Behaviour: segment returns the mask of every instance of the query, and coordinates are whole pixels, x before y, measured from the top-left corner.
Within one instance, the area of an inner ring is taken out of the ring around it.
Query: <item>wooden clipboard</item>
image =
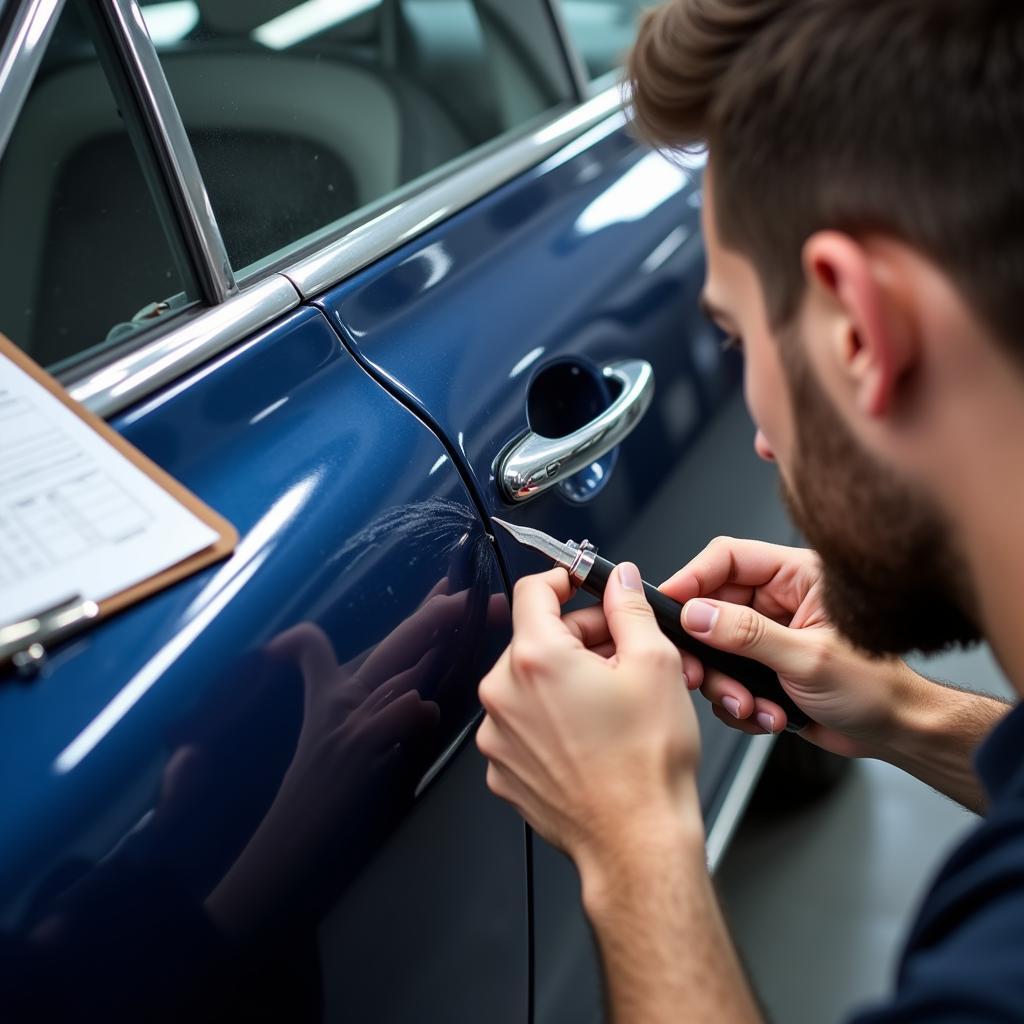
[[[224,558],[233,551],[238,541],[238,532],[232,524],[200,500],[180,483],[127,441],[104,421],[72,398],[60,383],[0,332],[0,358],[7,358],[41,385],[75,415],[153,481],[217,534],[217,540],[207,548],[128,588],[99,602],[99,619],[103,619],[164,589]]]

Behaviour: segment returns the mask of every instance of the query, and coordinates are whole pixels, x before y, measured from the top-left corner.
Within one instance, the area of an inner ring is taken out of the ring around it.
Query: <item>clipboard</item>
[[[210,546],[97,603],[87,595],[71,594],[54,606],[38,610],[35,614],[11,624],[0,623],[0,673],[6,674],[9,662],[22,676],[36,673],[46,657],[46,647],[159,592],[228,556],[237,546],[238,532],[230,522],[203,502],[109,426],[106,422],[75,401],[55,379],[0,332],[0,358],[9,359],[154,483],[217,535]]]

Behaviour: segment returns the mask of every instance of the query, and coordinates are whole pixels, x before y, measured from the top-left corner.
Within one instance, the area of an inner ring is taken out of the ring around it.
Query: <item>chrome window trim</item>
[[[28,0],[15,12],[10,29],[0,48],[0,158],[2,156],[15,124],[29,92],[37,70],[64,4],[64,0]]]
[[[187,134],[139,6],[136,0],[107,0],[101,5],[114,33],[120,55],[125,64],[152,138],[168,179],[168,184],[191,249],[196,272],[207,303],[221,303],[239,292],[229,257]]]
[[[92,371],[74,368],[59,378],[72,396],[97,415],[109,417],[173,381],[299,305],[300,299],[291,283],[281,275],[275,275],[192,317],[185,312],[168,323],[167,328],[134,350]]]
[[[730,785],[729,791],[708,833],[705,846],[708,866],[711,873],[716,871],[752,795],[777,736],[767,735],[751,736]]]
[[[625,123],[621,91],[616,87],[557,117],[533,131],[381,213],[289,268],[243,290],[233,297],[197,315],[179,314],[134,350],[99,366],[89,361],[58,376],[73,396],[98,415],[109,417],[231,346],[262,326],[381,257],[521,173],[557,153],[589,131],[612,132]]]
[[[387,209],[310,255],[283,269],[281,273],[290,279],[304,299],[310,299],[426,231],[557,152],[584,133],[600,125],[608,133],[625,124],[622,91],[616,86],[596,96],[426,189]]]

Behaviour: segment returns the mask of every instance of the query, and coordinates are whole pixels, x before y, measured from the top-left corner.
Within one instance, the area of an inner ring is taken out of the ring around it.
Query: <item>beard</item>
[[[873,656],[901,655],[914,650],[931,653],[956,645],[966,646],[980,639],[968,573],[953,541],[952,531],[937,504],[862,448],[815,379],[797,337],[789,334],[778,340],[796,419],[796,449],[791,488],[782,483],[783,496],[794,522],[822,560],[824,606],[834,625],[855,645]]]

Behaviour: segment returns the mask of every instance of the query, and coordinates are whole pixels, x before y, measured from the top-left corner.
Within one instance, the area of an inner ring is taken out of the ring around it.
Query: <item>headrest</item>
[[[285,13],[301,5],[301,1],[291,0],[199,0],[198,4],[204,23],[219,32],[227,34],[248,35],[252,30]]]

